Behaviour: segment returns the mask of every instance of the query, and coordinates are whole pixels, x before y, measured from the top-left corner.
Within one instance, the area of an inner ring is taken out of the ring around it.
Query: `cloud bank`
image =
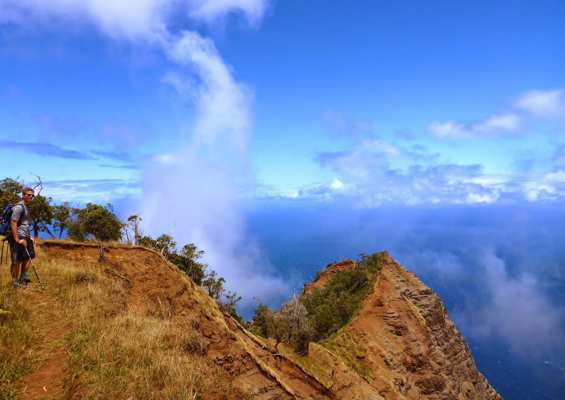
[[[314,185],[297,191],[300,198],[315,198],[326,201],[352,201],[356,206],[372,208],[390,204],[404,204],[408,205],[448,203],[457,204],[492,203],[499,199],[501,191],[498,187],[485,185],[477,181],[482,175],[482,167],[477,164],[469,165],[445,164],[437,163],[435,154],[429,154],[426,148],[421,146],[403,147],[384,140],[374,138],[361,141],[351,150],[321,153],[315,159],[320,165],[335,172],[341,185],[335,185],[335,181]]]
[[[507,339],[512,351],[524,357],[534,356],[539,357],[554,355],[556,351],[565,354],[565,346],[560,346],[552,337],[564,328],[559,325],[562,321],[563,310],[550,303],[546,297],[538,290],[540,286],[535,276],[530,273],[524,273],[517,277],[511,277],[508,273],[504,260],[498,257],[491,251],[485,251],[481,258],[484,274],[485,287],[491,300],[478,310],[469,309],[460,317],[464,319],[472,335],[476,337],[485,337],[496,335]]]
[[[314,157],[314,162],[336,174],[325,182],[319,182],[291,189],[264,191],[263,198],[291,198],[297,200],[314,200],[326,202],[343,202],[364,208],[372,208],[388,205],[455,204],[462,205],[500,203],[541,202],[565,200],[565,158],[562,153],[565,146],[557,143],[551,132],[549,142],[556,150],[548,171],[548,160],[535,154],[533,150],[515,154],[514,167],[520,172],[484,173],[482,164],[459,164],[451,162],[448,154],[432,153],[425,144],[403,145],[385,140],[372,134],[372,121],[351,118],[340,112],[326,112],[324,121],[328,127],[328,134],[333,137],[346,137],[354,143],[345,150],[321,152]],[[562,89],[545,90],[534,90],[523,93],[512,102],[505,111],[471,123],[454,120],[445,122],[434,122],[427,127],[437,138],[454,140],[487,139],[523,135],[531,131],[534,123],[560,124],[565,121],[565,94]],[[396,136],[413,142],[416,137],[397,132]],[[545,172],[536,169],[536,165],[543,165]]]

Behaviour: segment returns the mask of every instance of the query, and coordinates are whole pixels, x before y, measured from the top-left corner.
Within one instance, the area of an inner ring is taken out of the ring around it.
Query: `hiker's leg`
[[[30,265],[31,259],[35,258],[35,252],[33,243],[30,238],[26,237],[25,239],[26,243],[25,247],[23,246],[19,246],[21,247],[19,256],[22,261],[22,265],[20,278],[20,282],[26,283],[26,275]]]
[[[11,267],[11,274],[13,281],[14,285],[16,285],[19,283],[18,278],[19,280],[20,264],[22,263],[17,262],[15,263],[13,263]]]
[[[22,264],[21,273],[21,278],[22,280],[25,279],[26,276],[25,275],[27,272],[29,268],[31,262],[29,259],[21,263]]]
[[[21,260],[18,260],[18,245],[12,240],[10,240],[11,266],[11,275],[15,286],[19,283],[18,281],[20,270]]]

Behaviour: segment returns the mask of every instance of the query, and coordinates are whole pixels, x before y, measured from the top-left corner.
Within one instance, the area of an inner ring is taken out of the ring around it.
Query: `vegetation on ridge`
[[[337,271],[330,281],[323,287],[314,287],[311,293],[301,299],[297,297],[283,304],[282,308],[273,312],[260,301],[253,318],[247,327],[254,333],[267,338],[272,338],[276,340],[275,348],[281,342],[287,342],[293,344],[298,354],[307,354],[309,341],[319,342],[328,337],[350,322],[353,317],[371,291],[374,283],[381,270],[384,257],[383,251],[370,255],[362,254],[354,267],[350,269]],[[320,276],[322,272],[316,271],[316,277]]]
[[[61,239],[62,235],[66,233],[68,239],[79,242],[90,240],[97,242],[123,241],[122,243],[140,245],[159,252],[162,256],[181,270],[197,284],[203,286],[208,294],[212,297],[224,312],[241,321],[241,317],[237,314],[235,306],[242,299],[235,292],[227,291],[224,286],[225,279],[219,276],[215,270],[208,269],[208,265],[197,261],[204,255],[204,251],[199,250],[194,243],[186,244],[178,251],[172,234],[163,234],[154,239],[150,236],[144,236],[140,227],[141,213],[129,216],[126,220],[122,221],[117,217],[111,204],[105,206],[89,203],[82,209],[79,205],[71,206],[69,202],[64,202],[58,205],[52,205],[52,198],[40,195],[44,186],[40,176],[36,176],[38,181],[31,185],[37,193],[29,206],[32,219],[30,229],[37,238],[40,232],[45,232],[55,239]],[[8,204],[21,201],[21,193],[26,184],[18,176],[16,179],[6,178],[0,181],[0,213],[2,213]]]

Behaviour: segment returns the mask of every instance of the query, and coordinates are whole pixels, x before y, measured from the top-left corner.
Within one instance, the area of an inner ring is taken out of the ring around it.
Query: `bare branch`
[[[31,171],[30,174],[35,176],[38,180],[38,181],[34,187],[34,191],[36,191],[39,186],[39,191],[35,194],[38,195],[39,195],[43,189],[43,184],[42,179],[39,175],[33,174]]]

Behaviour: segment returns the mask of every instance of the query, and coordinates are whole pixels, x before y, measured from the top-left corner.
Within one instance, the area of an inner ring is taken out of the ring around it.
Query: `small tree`
[[[21,201],[21,193],[24,187],[24,183],[17,177],[16,179],[6,178],[0,181],[0,213],[2,213],[6,207],[10,204],[16,203]]]
[[[142,233],[139,228],[139,225],[142,220],[140,216],[141,212],[137,214],[129,216],[125,222],[123,222],[123,231],[127,241],[136,245],[140,244],[139,243],[139,239],[142,237]]]
[[[273,313],[266,309],[260,304],[258,322],[265,326],[268,336],[276,340],[275,349],[278,350],[278,345],[282,342],[292,342],[298,344],[297,351],[301,354],[308,354],[308,342],[312,336],[310,327],[307,316],[307,311],[299,298],[295,296],[292,300],[284,303],[281,308]]]
[[[254,310],[255,315],[253,316],[252,321],[250,328],[252,332],[266,338],[269,336],[269,326],[272,317],[272,313],[268,306],[263,303],[260,299],[257,299],[259,303],[257,307]]]
[[[63,232],[68,228],[71,221],[71,208],[69,202],[64,202],[63,204],[57,205],[53,207],[53,226],[56,232],[58,229],[58,238],[61,239]]]
[[[213,298],[223,311],[229,314],[240,321],[242,319],[236,314],[235,305],[242,299],[236,292],[232,293],[231,291],[226,292],[225,288],[223,286],[225,279],[221,277],[217,278],[217,271],[212,270],[206,275],[206,279],[202,283],[203,286],[208,294]]]
[[[297,296],[294,296],[291,300],[283,304],[280,311],[282,316],[288,321],[288,325],[290,330],[290,334],[291,338],[295,332],[303,330],[309,330],[309,324],[307,318],[307,311],[303,304]]]
[[[92,235],[95,239],[104,241],[113,240],[120,240],[121,234],[122,224],[113,211],[113,207],[110,203],[105,207],[95,204],[87,203],[86,208],[82,209],[78,208],[71,209],[72,216],[72,220],[67,229],[68,235],[75,240],[81,241]]]
[[[221,277],[217,278],[217,273],[215,270],[211,270],[207,275],[205,279],[202,284],[206,291],[215,301],[219,300],[222,296],[225,290],[223,287],[223,283],[225,283],[225,279]]]
[[[216,302],[222,310],[240,322],[242,322],[242,317],[237,314],[235,307],[238,302],[243,298],[237,295],[237,293],[229,291],[226,293],[224,293],[223,297]]]
[[[75,241],[82,241],[85,239],[85,235],[84,228],[82,223],[84,210],[77,207],[72,207],[70,210],[70,214],[71,216],[67,223],[67,237],[68,237]]]
[[[199,285],[201,285],[206,274],[207,265],[196,261],[204,255],[204,251],[198,250],[197,246],[191,243],[186,245],[181,249],[180,253],[175,251],[170,254],[168,259],[180,269],[188,275],[193,281]]]
[[[37,238],[40,231],[49,233],[54,239],[55,237],[48,227],[53,223],[53,206],[51,205],[52,197],[45,197],[39,194],[37,194],[29,205],[31,217],[31,224],[30,229],[33,233],[35,238]]]

